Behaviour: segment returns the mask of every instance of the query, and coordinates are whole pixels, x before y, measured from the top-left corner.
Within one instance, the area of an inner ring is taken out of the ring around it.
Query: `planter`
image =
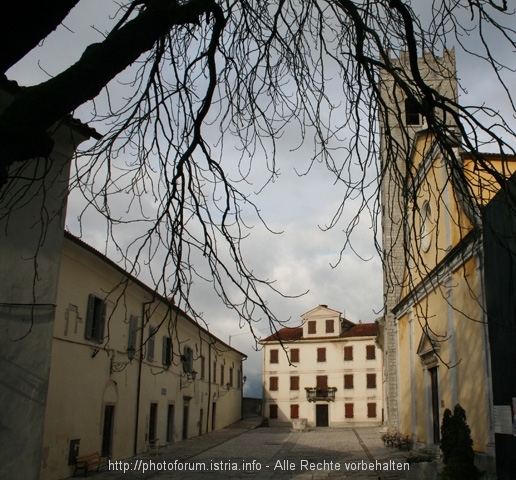
[[[307,419],[305,418],[299,418],[297,419],[293,419],[292,422],[292,426],[293,430],[298,431],[303,431],[306,429],[307,425]]]

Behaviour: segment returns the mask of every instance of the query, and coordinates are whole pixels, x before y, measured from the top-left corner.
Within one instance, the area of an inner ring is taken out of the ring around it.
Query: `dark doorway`
[[[319,427],[327,427],[329,426],[328,405],[326,404],[317,404],[316,407],[316,426]]]
[[[156,439],[156,432],[157,410],[157,403],[151,403],[150,405],[149,426],[149,433],[148,442],[150,443],[154,443]]]
[[[112,441],[113,437],[114,417],[115,405],[105,405],[104,414],[104,419],[102,441],[102,456],[106,457],[110,457],[112,453]]]
[[[433,435],[433,440],[434,444],[440,444],[440,416],[439,403],[438,382],[437,367],[429,368],[429,372],[431,381],[431,397],[432,413]]]
[[[216,420],[216,404],[214,401],[212,404],[212,422],[211,428],[213,432],[215,430]]]
[[[170,443],[174,441],[174,405],[169,403],[168,407],[167,420],[167,434],[166,439],[167,443]]]
[[[187,439],[188,437],[188,427],[189,407],[189,401],[185,401],[183,409],[183,421],[182,436],[183,440]]]
[[[200,411],[199,428],[198,427],[199,432],[199,436],[203,435],[202,434],[203,424],[203,410],[201,407]]]

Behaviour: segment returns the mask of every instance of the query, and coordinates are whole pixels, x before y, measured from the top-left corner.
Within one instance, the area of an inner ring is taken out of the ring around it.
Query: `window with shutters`
[[[162,359],[162,364],[165,366],[170,366],[172,362],[172,342],[170,337],[163,336]]]
[[[316,321],[309,321],[308,324],[308,333],[311,334],[315,334],[316,332]]]
[[[131,315],[129,321],[129,329],[127,347],[127,351],[129,352],[133,352],[133,355],[136,350],[136,345],[138,325],[138,318],[139,317]]]
[[[290,352],[290,359],[291,363],[299,363],[300,360],[299,349],[295,348],[297,349],[291,349]]]
[[[376,388],[376,374],[367,374],[367,387],[368,389],[372,389]]]
[[[193,370],[193,350],[189,346],[185,346],[183,350],[183,358],[182,356],[183,369],[185,373],[191,373]]]
[[[205,357],[203,354],[200,359],[200,378],[203,379],[205,378]]]
[[[353,389],[354,387],[354,378],[353,374],[345,374],[344,377],[344,388],[347,389]]]
[[[92,294],[90,294],[88,298],[88,306],[86,323],[85,334],[85,338],[99,343],[103,343],[104,333],[104,328],[107,304],[104,300]]]
[[[295,404],[291,404],[290,407],[290,417],[291,419],[295,419],[299,418],[299,405]]]
[[[276,349],[271,349],[270,352],[270,363],[278,363],[279,361],[279,351]]]
[[[354,418],[354,404],[352,403],[345,403],[345,418]]]
[[[344,359],[345,361],[349,361],[353,360],[353,346],[347,346],[345,347],[344,348]]]
[[[278,377],[274,376],[269,378],[269,390],[272,391],[277,391],[278,389]]]
[[[269,407],[269,418],[272,419],[277,419],[278,417],[278,405],[274,404],[271,404]]]
[[[299,390],[299,376],[290,376],[290,390]]]
[[[150,362],[154,361],[155,336],[157,329],[156,327],[150,326],[149,327],[148,331],[147,348],[147,360]]]
[[[366,348],[366,359],[371,360],[376,358],[376,349],[374,345],[367,345]]]
[[[326,320],[326,333],[334,333],[334,320]]]
[[[216,371],[217,363],[215,362],[213,362],[213,383],[216,383]]]
[[[232,388],[233,386],[233,369],[231,366],[229,369],[229,383]]]
[[[376,418],[377,416],[376,407],[376,403],[367,403],[368,418]]]
[[[317,348],[317,362],[326,362],[326,348]]]
[[[224,379],[225,381],[224,377],[225,369],[223,363],[220,367],[220,385],[224,385],[225,384]]]
[[[317,395],[320,396],[326,396],[327,394],[328,383],[327,382],[327,376],[316,376],[316,383]]]

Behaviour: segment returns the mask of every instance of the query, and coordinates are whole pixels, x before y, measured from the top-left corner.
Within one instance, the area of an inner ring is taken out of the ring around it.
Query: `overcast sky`
[[[349,249],[345,251],[340,263],[334,268],[346,238],[343,229],[357,207],[350,203],[344,221],[328,232],[321,228],[329,224],[344,195],[343,186],[333,181],[333,177],[324,166],[316,164],[308,176],[298,176],[294,170],[303,171],[299,166],[307,166],[312,152],[301,149],[295,152],[289,152],[290,140],[287,134],[281,147],[280,176],[253,199],[271,230],[284,233],[273,235],[258,222],[254,222],[252,233],[244,242],[243,246],[248,265],[259,277],[276,280],[275,287],[288,295],[306,294],[297,298],[284,298],[272,294],[266,298],[279,319],[291,319],[290,325],[298,325],[302,314],[320,304],[326,304],[331,308],[341,311],[351,321],[373,322],[382,312],[382,278],[381,263],[374,247],[371,218],[363,217],[354,234],[352,240],[356,253]],[[105,9],[114,9],[113,5],[105,0],[81,1],[64,24],[39,47],[8,72],[8,76],[22,85],[32,85],[58,73],[77,59],[87,45],[102,38],[99,32],[107,29],[110,22]],[[243,371],[248,378],[245,395],[261,396],[261,352],[255,352],[252,336],[246,328],[240,329],[237,315],[226,309],[216,297],[208,284],[198,283],[195,288],[193,302],[203,314],[212,332],[249,356]],[[493,79],[479,61],[457,52],[458,73],[473,102],[487,102],[501,106],[503,102],[497,89],[489,88]],[[82,239],[101,251],[105,251],[105,228],[103,223],[91,215],[82,229]],[[80,234],[76,218],[83,207],[80,194],[74,193],[70,199],[66,226],[72,233]],[[82,121],[88,121],[88,109],[74,112]],[[270,334],[268,330],[258,332],[264,337]],[[256,191],[256,186],[250,186],[249,193]],[[231,158],[231,148],[224,153]],[[416,6],[429,3],[421,0]],[[141,279],[150,284],[149,277]]]

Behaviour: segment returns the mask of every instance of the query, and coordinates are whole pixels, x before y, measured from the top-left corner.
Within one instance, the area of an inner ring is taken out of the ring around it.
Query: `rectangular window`
[[[290,390],[299,390],[299,376],[290,376]]]
[[[327,376],[317,376],[316,379],[317,396],[326,396],[327,394],[327,386],[328,388],[327,380]]]
[[[366,359],[375,359],[376,357],[376,349],[374,345],[367,345],[366,348]]]
[[[354,378],[353,374],[345,374],[344,377],[344,388],[347,389],[353,389],[354,387]]]
[[[405,119],[407,125],[420,125],[419,105],[416,99],[412,98],[407,98],[405,101]]]
[[[213,364],[213,383],[216,383],[216,367],[217,365],[215,361]]]
[[[326,362],[326,348],[317,348],[317,362]]]
[[[230,367],[229,372],[229,383],[232,388],[233,386],[233,369],[234,368]]]
[[[326,320],[326,333],[334,333],[334,320]]]
[[[224,385],[224,366],[222,363],[220,370],[220,385]]]
[[[270,377],[269,380],[269,390],[272,391],[277,391],[278,389],[278,377]]]
[[[147,349],[147,360],[150,362],[154,361],[154,354],[155,338],[155,334],[157,330],[157,328],[152,326],[149,326],[148,332]]]
[[[295,419],[299,418],[299,405],[295,404],[291,404],[293,405],[290,405],[290,417],[291,419]]]
[[[376,388],[376,374],[367,374],[367,387],[368,389],[372,389]]]
[[[308,324],[308,333],[311,334],[315,334],[316,332],[316,321],[309,321]]]
[[[166,366],[170,366],[172,362],[172,345],[171,338],[169,337],[164,336],[163,339],[162,360],[162,364]]]
[[[271,350],[270,351],[270,363],[278,363],[279,361],[279,352],[277,349],[273,349]]]
[[[205,356],[201,356],[200,361],[201,361],[200,370],[200,378],[203,379],[205,378]]]
[[[106,302],[92,294],[90,294],[88,298],[88,305],[85,334],[85,338],[99,343],[103,343],[104,333],[104,328],[106,313],[106,309],[107,305]]]
[[[237,388],[241,388],[241,373],[240,369],[237,369]]]
[[[278,405],[274,404],[271,404],[269,407],[269,418],[272,419],[277,419],[278,417]]]
[[[191,347],[185,346],[183,352],[182,362],[183,364],[183,369],[185,373],[191,373],[193,370],[193,351]]]
[[[376,403],[369,403],[367,404],[368,418],[375,418],[377,417],[376,408]]]
[[[129,329],[127,347],[127,351],[132,353],[134,357],[134,353],[136,350],[136,341],[138,326],[138,317],[136,316],[131,315],[129,321]]]
[[[353,347],[351,346],[348,346],[344,347],[344,359],[345,361],[349,361],[353,360]]]
[[[290,354],[291,358],[290,359],[291,363],[299,363],[300,360],[299,349],[295,348],[297,349],[292,349],[290,350]]]
[[[345,418],[354,418],[354,404],[352,403],[345,403]]]

